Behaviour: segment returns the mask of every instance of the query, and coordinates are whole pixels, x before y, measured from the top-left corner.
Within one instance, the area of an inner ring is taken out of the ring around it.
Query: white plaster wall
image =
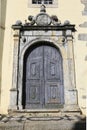
[[[85,32],[86,33],[87,28],[79,28],[79,24],[80,24],[87,20],[87,16],[82,16],[82,11],[84,10],[84,6],[85,5],[81,4],[80,0],[65,0],[67,1],[62,0],[58,0],[58,8],[47,8],[47,13],[51,15],[57,15],[59,19],[60,19],[62,23],[66,20],[69,19],[67,20],[71,21],[71,24],[75,24],[77,32],[75,33],[74,46],[74,51],[75,57],[74,55],[75,60],[75,64],[76,80],[76,87],[78,90],[78,102],[81,109],[84,114],[85,114],[85,97],[83,100],[83,96],[86,96],[87,78],[87,61],[85,61],[85,57],[87,54],[87,42],[79,41],[78,38],[78,34],[81,33]],[[30,8],[28,4],[28,0],[9,0],[7,1],[6,18],[6,23],[5,27],[6,27],[5,31],[3,57],[2,77],[1,92],[1,107],[0,109],[1,113],[7,113],[7,111],[9,103],[10,93],[9,91],[12,85],[12,74],[13,56],[13,48],[14,44],[13,39],[13,32],[10,26],[16,22],[16,20],[20,20],[23,22],[26,20],[29,15],[37,16],[35,15],[38,14],[40,9],[38,8]]]

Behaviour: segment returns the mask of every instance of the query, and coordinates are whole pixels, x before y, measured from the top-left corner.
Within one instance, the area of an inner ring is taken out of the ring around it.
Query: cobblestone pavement
[[[81,115],[76,113],[77,114],[73,114],[65,113],[61,115],[61,114],[58,116],[49,116],[51,115],[38,116],[34,114],[35,115],[29,114],[27,113],[26,115],[20,114],[3,115],[0,115],[0,130],[86,130],[86,120],[85,116]]]
[[[43,122],[43,120],[50,121],[54,120],[55,121],[64,120],[73,121],[77,121],[82,120],[86,117],[83,115],[79,114],[75,113],[77,114],[73,113],[75,114],[71,113],[66,113],[60,114],[56,116],[52,116],[47,114],[42,116],[43,115],[39,115],[39,117],[37,114],[33,114],[32,116],[32,114],[28,114],[28,113],[23,115],[22,113],[20,114],[16,114],[4,115],[0,115],[0,123],[6,123],[10,121],[18,121],[19,122],[31,120],[29,121],[38,121],[42,120]]]

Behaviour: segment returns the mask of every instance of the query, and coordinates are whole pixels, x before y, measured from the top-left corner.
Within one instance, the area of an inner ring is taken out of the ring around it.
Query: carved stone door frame
[[[36,38],[33,40],[31,40],[25,44],[24,45],[22,49],[21,44],[21,40],[19,44],[19,33],[18,31],[14,31],[17,33],[14,36],[14,55],[13,72],[13,85],[10,91],[11,92],[10,99],[10,104],[9,109],[15,110],[16,109],[22,110],[23,109],[22,102],[22,92],[23,76],[23,61],[24,55],[27,49],[36,44],[40,43],[44,41],[45,43],[48,42],[50,46],[50,44],[51,44],[55,46],[59,49],[62,55],[63,61],[63,68],[64,84],[64,98],[65,102],[63,110],[71,110],[73,111],[78,110],[77,96],[77,92],[75,84],[75,75],[74,64],[73,49],[72,51],[73,45],[73,40],[72,36],[68,36],[66,40],[68,41],[64,44],[66,44],[66,48],[64,47],[63,43],[56,42],[56,40],[50,39],[49,41],[49,38]],[[67,48],[67,52],[66,50]],[[20,49],[20,53],[19,51]]]

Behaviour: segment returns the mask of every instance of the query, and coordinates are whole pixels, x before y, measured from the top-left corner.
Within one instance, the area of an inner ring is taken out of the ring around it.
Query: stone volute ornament
[[[44,4],[42,4],[40,9],[40,13],[35,16],[29,15],[28,17],[28,21],[30,22],[27,22],[27,20],[25,20],[25,24],[22,24],[26,26],[26,25],[29,26],[34,25],[43,26],[47,26],[52,25],[56,26],[59,25],[57,26],[62,25],[60,20],[58,19],[56,15],[49,16],[46,12],[46,8]],[[21,21],[19,19],[16,23],[16,25],[22,25]],[[69,22],[66,24],[71,24]],[[63,23],[63,25],[64,25],[64,24]]]

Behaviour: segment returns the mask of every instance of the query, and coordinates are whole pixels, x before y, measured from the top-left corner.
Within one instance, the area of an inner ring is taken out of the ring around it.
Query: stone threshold
[[[63,110],[55,109],[23,109],[21,110],[9,110],[9,112],[13,112],[24,113],[45,113],[43,112],[47,113],[49,112],[52,113],[61,112]]]
[[[68,115],[73,116],[77,115],[80,116],[81,116],[81,115],[80,111],[64,111],[56,109],[57,110],[50,110],[52,109],[48,110],[44,109],[45,110],[19,110],[9,111],[8,115],[11,116],[15,117],[15,116],[19,117],[24,116],[22,117],[30,118],[38,120],[38,119],[43,120],[43,118],[46,120],[52,119],[51,118],[55,120],[56,117],[56,119],[67,115],[68,117]]]
[[[9,115],[11,113],[81,113],[81,111],[79,109],[74,111],[75,110],[67,110],[69,111],[62,109],[24,109],[20,110],[8,110]]]

